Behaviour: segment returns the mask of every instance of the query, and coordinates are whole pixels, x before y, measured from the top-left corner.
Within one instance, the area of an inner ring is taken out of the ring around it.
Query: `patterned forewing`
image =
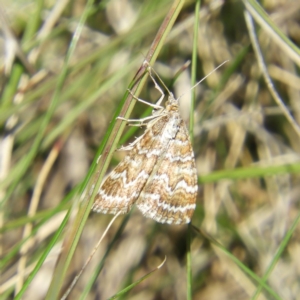
[[[138,207],[146,217],[151,218],[160,223],[181,224],[190,222],[192,216],[195,208],[198,187],[197,182],[197,175],[194,156],[188,132],[185,123],[181,120],[175,137],[169,141],[167,150],[157,162],[150,177],[147,182],[137,202]]]
[[[129,152],[113,171],[108,176],[101,186],[96,196],[92,209],[97,212],[108,214],[115,214],[121,211],[121,213],[127,213],[139,196],[155,165],[159,156],[161,155],[162,148],[160,134],[162,132],[168,121],[169,116],[163,116],[150,122],[144,134],[135,141],[130,148]]]

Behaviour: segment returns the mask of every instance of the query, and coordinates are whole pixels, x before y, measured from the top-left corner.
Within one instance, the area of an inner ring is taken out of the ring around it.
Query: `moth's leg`
[[[149,64],[148,67],[148,71],[149,75],[152,80],[154,84],[156,89],[158,90],[161,95],[161,96],[156,103],[156,105],[160,106],[161,103],[165,96],[165,95],[162,89],[158,84],[154,77],[153,78],[152,71],[151,73],[152,68]]]
[[[133,149],[135,145],[136,144],[142,139],[145,133],[144,134],[134,140],[133,142],[126,146],[122,146],[122,147],[117,150],[120,151],[118,150],[122,151],[129,151]]]
[[[159,105],[161,101],[158,104],[158,102],[155,104],[148,102],[135,96],[129,88],[128,91],[132,96],[132,97],[138,101],[147,105],[154,108],[154,109],[159,110],[163,109],[163,107]]]
[[[132,124],[128,124],[132,126],[144,126],[148,124],[146,122],[150,120],[154,119],[158,117],[157,115],[152,115],[144,118],[138,119],[127,119],[119,116],[118,118],[117,116],[117,119],[125,121],[128,123],[134,123]],[[137,124],[133,124],[135,123]]]

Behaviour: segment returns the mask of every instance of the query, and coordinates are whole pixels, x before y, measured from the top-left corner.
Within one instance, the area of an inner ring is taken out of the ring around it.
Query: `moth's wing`
[[[110,173],[101,186],[96,196],[92,209],[97,212],[107,214],[115,214],[121,211],[121,213],[127,213],[139,196],[156,163],[158,158],[161,154],[162,149],[161,144],[160,133],[163,129],[166,123],[167,116],[163,116],[150,122],[144,134],[128,147],[125,149],[130,149],[128,153],[112,172]]]
[[[165,153],[157,163],[140,196],[136,204],[145,216],[151,218],[160,223],[179,224],[189,223],[194,212],[198,188],[197,179],[197,173],[195,163],[194,155],[188,132],[186,127],[184,121],[180,122],[175,138],[171,139]]]

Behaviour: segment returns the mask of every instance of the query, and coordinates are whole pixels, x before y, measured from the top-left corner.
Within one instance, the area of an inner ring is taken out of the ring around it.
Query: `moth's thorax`
[[[168,115],[168,120],[165,126],[165,128],[163,132],[162,133],[162,139],[166,140],[170,139],[174,139],[178,130],[179,127],[182,119],[181,118],[178,111],[177,110],[172,113],[173,114]]]

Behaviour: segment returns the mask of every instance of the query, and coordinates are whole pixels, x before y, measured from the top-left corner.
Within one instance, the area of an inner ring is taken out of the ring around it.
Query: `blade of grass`
[[[260,281],[257,290],[251,299],[257,299],[266,282],[274,268],[276,264],[286,248],[291,238],[298,226],[300,221],[300,214],[298,214],[291,226],[291,227],[286,233],[284,238],[280,244],[278,250],[275,255],[266,271],[264,275]]]
[[[290,58],[294,60],[294,62],[300,66],[300,49],[288,39],[286,35],[281,31],[271,19],[261,6],[260,6],[258,2],[254,0],[243,0],[245,6],[249,12],[256,21],[269,35],[278,46],[282,48],[282,50],[286,52]]]
[[[281,165],[275,166],[252,166],[240,168],[236,168],[232,170],[226,170],[216,171],[210,174],[204,175],[199,178],[199,183],[215,182],[224,179],[231,179],[235,180],[238,179],[255,178],[267,176],[272,176],[280,174],[291,173],[289,174],[296,173],[300,173],[300,163],[294,163],[292,164]]]
[[[82,202],[75,219],[68,233],[67,238],[64,242],[63,251],[60,256],[46,299],[56,299],[60,292],[67,269],[70,263],[85,223],[89,214],[94,199],[112,156],[126,124],[115,118],[119,115],[128,119],[135,103],[130,93],[126,92],[124,97],[125,101],[121,111],[116,117],[116,114],[107,133],[105,136],[98,152],[103,153],[96,167],[97,156],[95,159],[89,173],[93,172],[93,178],[88,183],[86,189],[88,191],[93,191],[91,195],[86,194]],[[163,22],[154,40],[146,57],[146,61],[153,64],[157,57],[159,52],[163,45],[167,35],[171,29],[185,1],[177,1],[175,1]],[[143,64],[139,70],[135,78],[139,80],[133,80],[130,86],[132,92],[136,95],[138,95],[146,79],[143,75],[145,71],[145,65]],[[86,179],[89,180],[89,174]],[[109,135],[110,130],[111,130],[111,134]]]
[[[66,195],[59,205],[55,207],[55,208],[37,212],[34,216],[30,217],[29,216],[21,217],[17,219],[7,222],[6,223],[1,229],[0,227],[0,233],[5,232],[16,229],[16,228],[21,227],[30,222],[38,222],[42,220],[47,219],[59,212],[69,209],[70,205],[70,201],[74,196],[74,195],[78,193],[79,187],[80,186],[76,186],[75,188]]]
[[[46,223],[49,219],[48,217],[47,219],[43,219],[42,222],[41,222],[35,226],[31,233],[25,238],[24,238],[19,242],[14,245],[13,248],[11,248],[7,255],[2,258],[0,262],[0,269],[4,269],[12,260],[14,260],[18,253],[22,247],[29,239],[34,237],[42,225]]]
[[[77,44],[82,28],[82,26],[85,21],[87,14],[83,13],[80,24],[77,29],[70,44],[70,45],[63,68],[58,80],[57,86],[51,101],[49,109],[46,114],[40,129],[34,141],[33,145],[28,154],[18,165],[18,167],[13,170],[18,173],[9,175],[16,175],[16,179],[10,189],[11,193],[15,187],[18,183],[21,178],[24,174],[34,158],[39,148],[42,139],[46,130],[48,124],[57,106],[59,100],[59,96],[64,84],[67,74],[69,62],[73,54]],[[53,238],[54,243],[49,246],[43,254],[37,265],[26,281],[20,292],[17,294],[16,299],[20,299],[26,290],[29,284],[41,266],[48,254],[60,235],[61,231],[59,229],[56,234],[54,240]],[[62,231],[68,219],[70,212],[69,212],[62,223],[61,229]],[[91,5],[92,1],[89,1],[89,5],[87,5],[87,9]],[[5,198],[7,199],[10,195]]]
[[[245,18],[249,33],[250,38],[257,58],[258,63],[269,91],[275,101],[280,108],[283,114],[287,119],[290,123],[291,125],[294,129],[296,133],[300,136],[300,128],[296,121],[294,119],[288,108],[287,108],[285,104],[282,100],[280,96],[277,92],[274,87],[274,85],[268,73],[267,68],[263,59],[263,56],[259,46],[259,43],[255,33],[255,30],[252,17],[251,16],[248,12],[245,12]]]
[[[246,266],[236,257],[228,251],[225,247],[212,237],[200,230],[194,226],[193,225],[193,229],[196,234],[201,236],[202,238],[203,236],[207,239],[214,245],[220,249],[246,274],[256,282],[262,284],[262,285],[268,293],[274,297],[274,299],[281,300],[279,296],[272,288],[262,281],[260,277],[258,276],[253,272]]]
[[[167,258],[165,257],[164,261],[158,266],[147,274],[142,277],[138,280],[133,283],[125,288],[124,289],[113,296],[108,299],[110,300],[117,299],[119,297],[125,294],[140,283],[146,279],[152,274],[156,271],[160,269],[164,264],[165,263]]]
[[[193,46],[191,72],[191,87],[195,86],[196,82],[197,59],[198,51],[198,34],[200,14],[200,10],[201,0],[197,0],[195,7],[195,18],[193,34]],[[190,223],[187,229],[187,235],[186,239],[187,245],[187,260],[186,264],[187,264],[186,268],[187,276],[187,300],[192,300],[192,286],[191,251],[190,247],[191,241],[191,228]],[[193,145],[194,142],[194,115],[196,96],[196,89],[192,89],[191,92],[190,116],[189,133]]]
[[[78,104],[72,111],[68,113],[68,116],[59,123],[57,127],[53,129],[51,133],[45,138],[42,145],[42,149],[46,148],[64,131],[66,127],[74,122],[82,112],[86,110],[93,103],[98,99],[100,95],[102,95],[118,83],[118,81],[131,71],[137,64],[137,59],[135,59],[125,67],[111,77],[105,82],[101,86],[101,87],[88,98]],[[121,105],[119,105],[115,114],[116,117],[121,110]]]
[[[58,240],[61,236],[62,233],[67,223],[70,216],[70,211],[68,211],[68,212],[60,226],[46,248],[46,249],[41,256],[34,269],[30,274],[19,293],[15,296],[14,300],[22,299],[22,298],[28,287],[31,282],[39,270],[46,259],[52,248],[57,244]]]
[[[48,125],[58,105],[62,88],[67,77],[68,71],[68,66],[71,58],[74,52],[82,29],[83,23],[81,22],[74,35],[69,48],[64,65],[58,80],[57,86],[55,90],[48,109],[43,120],[31,147],[27,155],[19,161],[17,165],[1,183],[0,188],[4,188],[13,180],[8,189],[4,198],[0,201],[2,207],[9,198],[15,189],[19,182],[26,172],[29,166],[30,166],[38,151],[42,140],[45,134]],[[82,16],[82,20],[88,16],[84,13]]]
[[[98,249],[103,239],[106,235],[108,231],[116,219],[120,214],[120,212],[118,212],[112,219],[106,228],[96,245],[90,254],[88,258],[83,266],[80,271],[73,280],[68,289],[65,293],[61,299],[62,300],[68,299],[67,298],[74,287],[78,281],[83,272],[90,262],[94,255]]]
[[[79,300],[83,300],[87,298],[89,292],[96,281],[100,273],[104,266],[105,261],[110,252],[115,244],[121,236],[122,233],[130,217],[131,213],[131,212],[127,214],[121,223],[115,235],[112,240],[109,244],[103,257],[99,263],[90,279],[80,297]]]
[[[41,170],[39,174],[30,203],[28,210],[28,216],[35,216],[38,206],[40,202],[42,191],[53,165],[57,158],[61,150],[63,142],[59,140],[54,146]],[[26,272],[26,268],[29,250],[31,249],[34,242],[34,239],[30,239],[20,248],[20,254],[21,258],[19,259],[18,266],[18,280],[16,284],[15,291],[15,295],[19,292],[22,287]],[[23,238],[29,236],[32,231],[34,224],[28,222],[23,229]]]
[[[191,224],[189,224],[187,229],[186,238],[187,247],[186,262],[187,281],[187,300],[191,300],[192,298],[192,278],[191,259]]]

